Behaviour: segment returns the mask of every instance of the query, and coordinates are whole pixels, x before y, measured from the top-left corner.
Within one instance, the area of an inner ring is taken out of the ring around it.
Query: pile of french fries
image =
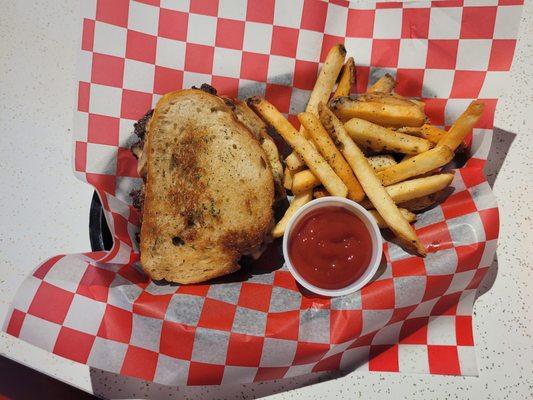
[[[426,250],[410,223],[416,220],[415,212],[431,206],[453,179],[453,173],[442,173],[438,171],[453,159],[455,150],[459,147],[481,116],[485,104],[474,100],[447,132],[432,125],[424,112],[424,101],[403,97],[393,92],[397,82],[388,74],[384,75],[363,94],[350,98],[350,91],[355,79],[355,65],[352,56],[345,62],[346,50],[340,43],[330,49],[315,84],[305,111],[297,116],[302,125],[299,131],[271,104],[263,98],[253,97],[248,100],[249,105],[268,123],[275,128],[294,151],[285,158],[284,185],[295,195],[283,218],[277,223],[272,233],[274,237],[282,236],[288,221],[295,211],[314,198],[332,195],[345,197],[360,203],[371,212],[380,228],[389,228],[406,249],[421,256],[426,256]]]

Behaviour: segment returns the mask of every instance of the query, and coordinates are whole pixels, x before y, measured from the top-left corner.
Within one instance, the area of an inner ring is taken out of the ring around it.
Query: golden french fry
[[[355,66],[353,57],[349,57],[344,65],[337,87],[332,97],[336,97],[349,96],[350,94],[351,88],[355,81]]]
[[[264,99],[257,97],[253,97],[248,100],[249,106],[253,108],[262,118],[272,125],[290,146],[296,151],[316,177],[320,180],[329,193],[335,196],[346,197],[348,193],[348,189],[341,179],[337,176],[333,170],[316,149],[311,145],[309,141],[300,135],[295,129],[271,103]]]
[[[323,65],[319,73],[308,102],[305,111],[318,115],[318,104],[321,102],[327,102],[335,84],[340,71],[342,68],[346,54],[346,50],[343,44],[337,44],[330,49],[327,55]],[[289,164],[289,168],[294,171],[300,169],[305,166],[303,160],[291,154],[286,158],[290,157]],[[300,133],[307,139],[307,135],[304,128],[300,127]]]
[[[469,106],[453,124],[447,133],[438,141],[438,146],[447,146],[453,151],[455,151],[465,138],[472,130],[474,126],[482,115],[484,108],[484,103],[478,100],[472,102]]]
[[[311,189],[294,197],[284,215],[281,219],[272,230],[272,236],[275,238],[281,237],[284,234],[287,224],[294,213],[300,208],[307,203],[313,198]]]
[[[330,49],[327,55],[322,68],[319,73],[307,105],[305,111],[318,115],[318,106],[320,102],[327,102],[329,98],[343,65],[346,54],[346,50],[343,44],[337,44]]]
[[[385,93],[391,93],[394,89],[396,85],[396,81],[394,79],[390,74],[386,73],[386,74],[379,78],[367,91],[369,93],[374,93],[378,92]]]
[[[323,103],[319,108],[320,119],[326,130],[338,146],[357,177],[368,197],[388,226],[404,244],[405,246],[414,251],[421,256],[425,256],[427,252],[417,236],[415,231],[399,210],[381,183],[379,179],[362,152],[348,134],[345,129],[342,123]]]
[[[334,98],[330,103],[330,107],[337,117],[343,120],[347,120],[353,118],[359,118],[384,126],[402,127],[403,126],[420,126],[424,124],[426,117],[422,110],[414,103],[391,96],[387,97],[374,98],[369,95],[362,95],[355,99],[344,97]]]
[[[329,194],[325,188],[323,187],[318,187],[313,190],[313,197],[315,198],[319,198],[329,196]]]
[[[406,154],[406,156],[405,154],[401,160],[401,162],[408,160],[411,158],[412,158],[416,155],[410,154]]]
[[[317,117],[313,114],[306,112],[298,114],[299,120],[305,128],[316,147],[335,172],[348,188],[348,197],[352,200],[357,201],[361,201],[365,195],[361,186],[342,154],[337,148]]]
[[[449,173],[443,173],[425,177],[408,180],[386,187],[387,191],[396,204],[402,203],[438,192],[450,185],[455,174]]]
[[[296,153],[293,152],[286,157],[284,161],[287,168],[293,172],[301,171],[301,170],[305,168],[305,164]]]
[[[425,107],[425,102],[421,100],[417,99],[410,99],[410,101],[417,105],[423,112]]]
[[[365,93],[357,95],[357,101],[368,102],[372,102],[389,105],[396,106],[410,107],[417,106],[412,100],[396,94],[392,93]]]
[[[376,221],[377,224],[380,229],[384,229],[388,228],[388,227],[385,221],[381,216],[377,210],[369,210],[370,214],[373,216]],[[416,221],[416,215],[412,212],[404,208],[399,208],[400,211],[404,218],[410,223]]]
[[[322,184],[320,181],[310,170],[304,170],[294,174],[293,178],[292,191],[295,195],[296,194],[302,193]]]
[[[285,188],[286,189],[291,190],[293,185],[294,174],[289,168],[285,168],[284,173],[284,177],[283,184]]]
[[[399,205],[404,208],[413,212],[421,211],[435,204],[439,199],[442,195],[443,191],[441,191],[431,194],[418,198],[410,200]]]
[[[423,112],[425,107],[425,102],[421,100],[414,98],[407,98],[396,93],[391,93],[392,96],[396,98],[409,101],[414,104],[418,106]]]
[[[396,204],[398,204],[407,209],[412,210],[412,208],[404,205],[414,200],[419,199],[440,192],[445,188],[449,186],[453,179],[454,175],[451,173],[443,173],[421,178],[416,178],[385,187],[388,193]],[[368,209],[372,208],[372,204],[366,199],[359,204]]]
[[[446,146],[438,146],[433,149],[417,155],[385,170],[379,172],[378,176],[381,180],[384,186],[388,186],[425,173],[441,167],[451,161],[454,154],[452,150]]]
[[[374,151],[389,151],[406,154],[418,154],[427,151],[433,146],[428,140],[405,134],[394,131],[368,121],[358,118],[353,118],[346,122],[345,127],[351,138],[359,145],[369,148]]]
[[[281,163],[278,149],[275,142],[270,135],[269,128],[261,118],[252,110],[248,106],[245,101],[225,99],[225,101],[230,104],[238,120],[242,122],[248,127],[255,137],[259,139],[261,146],[265,152],[269,161],[276,185],[276,190],[279,191],[281,190],[283,175],[283,167]]]
[[[285,197],[284,182],[284,174],[283,167],[280,160],[279,153],[278,149],[274,141],[269,137],[262,137],[261,146],[267,155],[272,172],[275,184],[276,193],[281,197]],[[268,135],[267,132],[263,134]]]
[[[383,154],[381,155],[376,155],[368,157],[367,158],[368,161],[371,166],[374,170],[376,172],[378,172],[386,169],[392,166],[397,164],[397,163],[393,156],[389,154]]]
[[[407,134],[423,138],[428,140],[435,144],[439,142],[442,137],[448,133],[446,131],[429,124],[425,124],[420,127],[404,127],[397,129],[398,132]]]

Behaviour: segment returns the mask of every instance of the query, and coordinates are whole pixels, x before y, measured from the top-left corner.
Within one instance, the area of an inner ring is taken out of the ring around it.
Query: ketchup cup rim
[[[356,292],[365,286],[375,275],[380,265],[382,256],[383,246],[383,240],[380,231],[374,218],[366,209],[359,204],[351,200],[341,197],[329,196],[313,200],[296,211],[294,215],[290,218],[284,233],[282,246],[285,262],[289,271],[293,276],[303,287],[312,292],[321,295],[331,297],[341,296]],[[312,284],[302,277],[292,263],[289,256],[289,243],[292,230],[299,220],[313,209],[321,208],[328,206],[340,206],[350,211],[359,218],[365,225],[372,239],[372,255],[371,260],[364,272],[357,280],[342,288],[336,289],[327,289],[316,286]]]

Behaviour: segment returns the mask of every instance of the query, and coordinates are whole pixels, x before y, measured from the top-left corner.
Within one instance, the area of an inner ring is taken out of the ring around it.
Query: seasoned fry
[[[327,102],[335,84],[338,76],[343,65],[346,54],[346,50],[343,44],[337,44],[330,49],[327,55],[322,68],[319,73],[307,105],[305,111],[318,115],[318,106],[320,102]]]
[[[454,123],[447,133],[438,141],[438,146],[447,146],[453,151],[455,151],[465,138],[472,130],[474,126],[482,115],[484,108],[484,103],[478,100],[479,101],[473,101],[469,106]]]
[[[299,114],[298,117],[301,123],[305,128],[316,147],[335,172],[348,188],[348,197],[352,200],[357,201],[361,201],[365,195],[361,186],[342,154],[337,148],[317,117],[313,114],[305,112]]]
[[[423,111],[424,111],[425,106],[425,102],[421,100],[417,99],[410,99],[411,102],[415,104]]]
[[[337,176],[333,170],[316,149],[312,146],[308,140],[301,136],[274,106],[264,99],[257,97],[253,97],[248,100],[249,105],[265,120],[276,129],[284,139],[304,160],[308,167],[330,193],[335,196],[346,197],[348,193],[348,189],[341,179]]]
[[[421,256],[426,256],[426,251],[416,234],[413,228],[398,209],[368,162],[360,149],[350,137],[346,131],[342,123],[325,105],[321,104],[319,108],[320,119],[325,128],[337,144],[359,180],[366,194],[386,223],[390,228],[406,246],[414,251]]]
[[[332,97],[336,97],[349,96],[350,94],[351,88],[355,81],[355,66],[353,57],[349,57],[344,65],[337,87]]]
[[[352,118],[345,124],[345,128],[353,140],[358,144],[362,146],[367,147],[375,151],[389,151],[406,154],[418,154],[426,151],[430,149],[432,145],[428,140],[405,134],[394,131],[365,120],[358,118]]]
[[[286,166],[290,171],[295,172],[300,171],[305,168],[305,164],[296,153],[293,152],[286,157],[284,161]]]
[[[321,185],[320,180],[309,170],[304,170],[294,174],[293,178],[292,191],[295,195],[296,194],[302,193],[315,187]]]
[[[379,93],[365,93],[357,95],[357,101],[368,102],[373,102],[382,104],[386,104],[396,106],[410,107],[417,106],[412,100],[393,93]]]
[[[408,160],[411,158],[412,158],[416,155],[410,154],[406,154],[406,156],[405,154],[401,160],[401,162]]]
[[[343,44],[337,44],[330,49],[327,55],[322,68],[319,73],[308,102],[305,111],[318,115],[318,104],[321,102],[327,102],[329,98],[343,65],[346,54],[346,50]],[[305,165],[302,159],[292,154],[287,157],[286,162],[290,169],[294,171],[302,169]],[[307,139],[307,135],[304,128],[300,127],[300,133]]]
[[[390,74],[386,73],[386,74],[379,78],[367,91],[369,93],[374,93],[378,92],[385,93],[391,93],[394,89],[396,85],[396,81],[394,79]]]
[[[284,196],[285,192],[283,186],[283,167],[280,160],[278,148],[270,135],[269,128],[261,118],[252,110],[248,106],[244,101],[229,99],[223,100],[232,108],[238,120],[245,124],[259,141],[268,158],[274,179],[276,192],[277,196]]]
[[[400,206],[408,210],[415,212],[423,210],[435,204],[439,199],[442,195],[443,191],[438,192],[414,199],[408,201],[400,204]]]
[[[397,164],[397,163],[393,156],[389,154],[385,154],[381,155],[378,155],[367,157],[367,159],[369,163],[376,173],[377,172],[378,172],[386,169],[392,166]]]
[[[334,98],[330,103],[330,107],[337,117],[343,120],[347,120],[353,118],[359,118],[384,126],[391,126],[395,127],[410,126],[418,127],[424,124],[426,117],[422,110],[415,104],[407,100],[403,100],[392,96],[377,99],[367,96],[360,96],[356,99],[345,97]]]
[[[370,214],[375,218],[377,224],[380,229],[384,229],[388,228],[388,227],[385,221],[377,211],[378,210],[369,210]],[[410,223],[416,221],[416,215],[412,212],[404,208],[399,208],[400,211],[404,218]]]
[[[392,96],[396,98],[409,101],[414,104],[418,106],[423,112],[425,107],[425,102],[421,100],[413,98],[407,98],[396,93],[391,93]]]
[[[325,188],[321,186],[316,188],[313,191],[313,197],[315,198],[319,198],[329,196],[329,194]]]
[[[377,174],[385,186],[391,185],[395,183],[403,181],[412,177],[420,175],[440,167],[446,164],[452,160],[454,154],[452,150],[446,146],[438,146],[433,149],[417,155],[385,170],[381,171]]]
[[[412,179],[389,186],[386,187],[387,191],[395,203],[399,204],[428,195],[438,192],[450,185],[455,174],[449,173],[443,173],[434,175],[428,177]]]
[[[283,181],[284,175],[283,167],[280,160],[278,149],[275,142],[271,139],[266,132],[262,133],[266,136],[262,136],[261,146],[267,155],[274,179],[276,192],[278,196],[284,197],[285,193]]]
[[[428,140],[435,144],[439,142],[442,137],[447,134],[447,132],[432,125],[428,124],[425,124],[420,127],[404,127],[397,129],[398,132],[407,134],[423,138]]]
[[[284,171],[284,177],[283,184],[285,188],[285,189],[290,190],[292,189],[293,183],[294,174],[290,169],[286,167]]]
[[[396,204],[398,204],[405,208],[412,210],[413,209],[404,205],[410,202],[410,201],[420,199],[433,194],[441,192],[444,188],[448,187],[452,181],[454,175],[451,173],[443,173],[421,178],[409,180],[386,187],[388,193]],[[371,202],[366,199],[359,204],[368,209],[372,208]]]
[[[312,200],[312,191],[310,190],[294,197],[294,198],[285,213],[281,220],[275,226],[272,231],[272,237],[277,238],[283,236],[287,224],[294,213],[300,208],[307,203]]]

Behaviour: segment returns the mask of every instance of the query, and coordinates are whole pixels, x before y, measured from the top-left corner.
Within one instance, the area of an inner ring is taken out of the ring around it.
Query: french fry
[[[364,93],[357,96],[357,101],[370,102],[374,102],[382,104],[386,104],[395,106],[412,107],[414,106],[419,107],[412,100],[399,95],[394,93],[385,93],[378,92],[374,93]]]
[[[378,155],[367,157],[367,159],[369,163],[376,173],[377,172],[378,172],[386,169],[392,166],[397,164],[397,163],[393,156],[389,154],[381,154],[383,155]]]
[[[275,238],[281,237],[284,234],[287,224],[294,213],[300,208],[307,203],[313,198],[311,189],[294,197],[284,215],[281,219],[272,230],[272,236]]]
[[[435,204],[439,199],[442,195],[442,191],[438,192],[414,199],[408,201],[400,204],[400,206],[410,211],[415,212],[423,210]]]
[[[344,65],[337,87],[332,97],[341,97],[350,95],[351,88],[355,81],[355,66],[353,57],[349,57]]]
[[[396,93],[391,93],[392,96],[403,100],[407,100],[416,105],[423,111],[424,111],[425,106],[425,102],[421,100],[413,98],[407,98]]]
[[[373,216],[376,221],[377,224],[380,229],[384,229],[388,228],[388,227],[385,221],[381,216],[377,210],[369,210],[370,214]],[[416,221],[416,215],[412,212],[404,208],[399,208],[400,211],[404,218],[410,223]]]
[[[442,137],[447,134],[447,132],[432,125],[428,124],[425,124],[420,127],[404,127],[397,129],[398,132],[407,134],[423,138],[428,140],[435,144],[439,142]]]
[[[401,162],[408,160],[411,158],[412,158],[416,155],[410,154],[406,154],[406,156],[405,154],[401,160]]]
[[[411,102],[415,104],[423,111],[424,111],[425,107],[425,102],[421,100],[417,99],[410,99]]]
[[[333,140],[338,146],[351,167],[368,197],[388,226],[404,244],[405,246],[414,251],[421,256],[425,256],[427,252],[417,236],[415,231],[402,214],[389,195],[360,149],[350,137],[346,131],[342,123],[323,103],[319,108],[320,119],[327,132],[331,135]]]
[[[293,185],[294,174],[291,170],[286,167],[284,171],[284,177],[283,184],[286,190],[291,190]]]
[[[399,204],[438,192],[449,186],[453,179],[454,174],[450,173],[443,173],[426,177],[413,179],[405,181],[386,187],[387,191],[395,203]]]
[[[410,207],[405,206],[405,204],[413,200],[419,199],[439,192],[450,185],[454,176],[452,173],[443,173],[421,178],[417,178],[392,185],[386,187],[387,192],[395,203],[411,210]],[[368,209],[372,208],[371,202],[366,199],[359,204]]]
[[[374,93],[378,92],[385,93],[391,93],[394,89],[396,85],[396,81],[394,79],[390,74],[386,73],[386,74],[379,78],[367,91],[369,93]]]
[[[319,73],[308,102],[305,111],[318,115],[318,104],[321,102],[327,102],[329,98],[343,65],[346,54],[346,50],[343,44],[337,44],[330,49],[327,55],[323,65]],[[305,165],[302,159],[293,154],[287,156],[286,163],[290,169],[294,171],[302,169]],[[304,128],[300,127],[300,133],[307,139],[307,135]]]
[[[438,146],[433,149],[417,155],[409,159],[387,169],[379,172],[377,175],[382,180],[383,185],[388,186],[425,173],[431,171],[444,165],[451,161],[454,154],[452,150],[446,146]]]
[[[342,154],[337,148],[317,117],[313,114],[305,112],[299,114],[298,117],[301,123],[305,128],[316,147],[335,172],[348,188],[348,198],[357,202],[362,200],[365,196],[362,188],[354,174]]]
[[[397,94],[398,93],[393,93],[392,95],[397,98],[407,100],[419,107],[423,112],[425,108],[425,102],[421,100],[413,98],[407,98]]]
[[[299,155],[305,162],[314,175],[320,180],[329,193],[335,196],[346,197],[348,193],[348,189],[341,179],[337,176],[333,170],[316,149],[311,145],[309,141],[300,135],[275,107],[266,100],[258,97],[253,97],[248,100],[249,106],[253,108],[260,116],[276,129],[283,138]]]
[[[322,68],[319,73],[308,102],[305,111],[318,115],[318,105],[322,102],[327,102],[329,98],[343,65],[346,54],[346,50],[343,44],[337,44],[330,49],[327,55]]]
[[[352,118],[359,118],[384,126],[391,126],[395,127],[410,126],[418,127],[424,124],[426,117],[422,110],[415,104],[409,101],[392,97],[381,97],[378,99],[362,95],[356,99],[352,99],[348,97],[341,97],[335,98],[330,102],[330,106],[335,115],[342,120],[348,120]]]
[[[462,113],[449,130],[438,142],[438,146],[447,146],[453,151],[455,151],[465,138],[472,130],[474,126],[482,115],[484,108],[484,103],[478,100],[479,101],[473,101],[466,110]]]
[[[310,170],[304,170],[294,174],[293,178],[292,191],[295,195],[296,194],[302,193],[322,184],[320,181]]]
[[[345,128],[352,139],[359,145],[369,148],[374,151],[389,151],[406,154],[418,154],[427,151],[433,146],[428,140],[405,134],[394,131],[365,120],[358,118],[352,118],[345,124]]]
[[[295,152],[291,153],[286,157],[284,161],[286,166],[290,171],[295,172],[300,171],[305,168],[305,164]]]
[[[313,197],[315,198],[319,198],[329,196],[329,194],[325,188],[321,186],[313,189]]]
[[[423,112],[425,108],[425,102],[419,99],[411,99],[411,102],[415,103]]]

